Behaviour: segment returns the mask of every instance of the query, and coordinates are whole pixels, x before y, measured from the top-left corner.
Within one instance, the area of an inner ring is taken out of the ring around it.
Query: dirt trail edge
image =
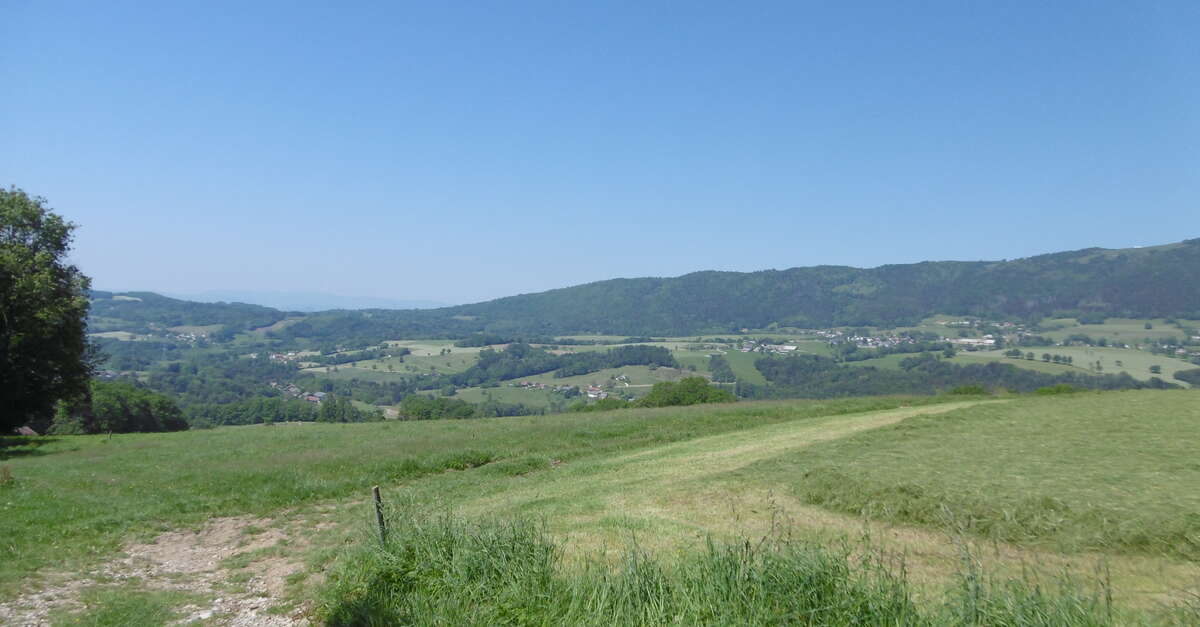
[[[300,524],[312,529],[312,520],[282,520],[242,516],[212,519],[199,529],[171,531],[157,536],[152,542],[127,544],[121,553],[98,568],[82,573],[49,573],[44,586],[0,605],[0,626],[38,626],[51,624],[54,615],[86,609],[81,597],[87,588],[124,585],[149,591],[174,591],[193,596],[195,600],[179,608],[181,624],[204,624],[266,627],[308,625],[303,609],[281,606],[289,575],[302,571],[303,545],[296,541],[305,535],[297,528]]]

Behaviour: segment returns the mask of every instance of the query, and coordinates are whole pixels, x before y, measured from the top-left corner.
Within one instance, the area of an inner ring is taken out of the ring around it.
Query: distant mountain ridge
[[[449,303],[424,300],[410,300],[365,296],[347,296],[318,292],[275,291],[210,290],[205,292],[192,294],[180,293],[164,293],[165,296],[185,300],[208,303],[224,302],[229,303],[249,303],[285,311],[310,312],[340,309],[427,309],[447,307]]]
[[[453,337],[482,331],[515,335],[594,333],[625,335],[686,335],[779,325],[814,328],[848,325],[889,326],[911,324],[935,314],[1030,318],[1059,314],[1094,312],[1112,316],[1200,318],[1200,238],[1162,246],[1122,249],[1091,248],[1006,261],[945,261],[892,265],[863,269],[844,266],[820,266],[750,272],[701,271],[674,278],[615,279],[467,305],[425,310],[326,311],[314,313],[280,331],[282,338],[356,338],[363,341],[408,337]],[[114,306],[137,308],[131,301],[111,301]]]

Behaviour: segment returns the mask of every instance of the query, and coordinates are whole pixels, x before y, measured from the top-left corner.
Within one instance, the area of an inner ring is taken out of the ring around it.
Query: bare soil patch
[[[296,542],[295,521],[290,525],[282,525],[271,519],[242,516],[213,519],[199,529],[170,531],[157,536],[152,542],[128,544],[120,555],[90,572],[72,575],[61,573],[48,574],[46,586],[0,605],[0,624],[18,626],[48,625],[53,612],[85,610],[80,600],[82,590],[92,586],[117,583],[135,583],[142,588],[185,592],[206,600],[180,608],[183,623],[198,623],[214,625],[282,627],[308,624],[303,608],[286,611],[273,610],[284,601],[288,577],[303,569],[302,553],[303,543]]]

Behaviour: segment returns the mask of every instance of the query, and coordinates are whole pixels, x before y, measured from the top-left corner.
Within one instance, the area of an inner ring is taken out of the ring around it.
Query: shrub
[[[985,395],[989,394],[989,390],[981,384],[970,384],[968,385],[961,385],[953,388],[948,391],[947,394],[954,395]]]
[[[1040,395],[1048,395],[1069,394],[1083,391],[1082,389],[1068,384],[1055,384],[1057,385],[1042,387],[1035,390],[1035,394]]]
[[[702,377],[689,377],[676,382],[661,382],[655,384],[648,395],[639,400],[636,404],[641,407],[658,407],[691,405],[703,403],[734,402],[736,398],[731,391],[708,384],[708,380]]]
[[[1177,372],[1172,376],[1176,379],[1194,385],[1200,386],[1200,368],[1182,370]]]

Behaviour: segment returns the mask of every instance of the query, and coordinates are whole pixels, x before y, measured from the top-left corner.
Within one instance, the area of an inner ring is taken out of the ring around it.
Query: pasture
[[[1138,380],[1145,381],[1156,376],[1165,381],[1185,387],[1190,385],[1172,378],[1175,372],[1198,367],[1183,360],[1133,349],[1069,346],[1021,347],[1022,351],[1035,353],[1035,360],[1009,358],[1001,350],[968,352],[960,350],[949,362],[964,365],[997,362],[1050,374],[1059,374],[1071,372],[1085,374],[1119,374],[1123,372]],[[901,361],[914,355],[908,354],[895,354],[873,359],[847,363],[852,366],[870,366],[888,369],[898,369]],[[1043,361],[1042,354],[1070,356],[1074,362],[1069,365]],[[1158,365],[1162,374],[1154,374],[1149,368]]]
[[[766,385],[767,381],[754,365],[755,360],[763,357],[762,353],[749,352],[745,353],[735,350],[724,352],[725,357],[729,363],[730,367],[739,381],[757,385]]]
[[[1105,347],[1068,346],[1057,346],[1053,347],[1030,347],[1022,350],[1034,352],[1039,358],[1044,353],[1058,354],[1073,357],[1073,366],[1094,373],[1118,374],[1124,372],[1136,379],[1145,381],[1155,376],[1176,384],[1188,385],[1172,378],[1175,372],[1198,367],[1189,362],[1164,355],[1158,355],[1142,350]],[[1161,367],[1161,374],[1155,375],[1149,369],[1156,365]],[[1099,371],[1094,367],[1099,362]]]
[[[939,616],[950,590],[961,582],[964,554],[999,583],[1030,569],[1052,579],[1068,573],[1080,595],[1094,584],[1112,598],[1119,623],[1176,620],[1200,576],[1195,545],[1200,424],[1195,391],[1138,391],[1004,399],[936,397],[767,402],[483,420],[256,426],[167,434],[5,439],[0,461],[13,478],[0,486],[0,599],[9,599],[33,580],[52,586],[58,571],[85,575],[123,550],[137,555],[146,542],[167,531],[195,529],[171,537],[208,543],[216,520],[233,526],[233,542],[248,552],[222,563],[231,584],[255,591],[255,563],[294,565],[270,596],[286,611],[340,612],[360,594],[383,594],[377,601],[400,602],[367,576],[384,566],[370,559],[369,508],[361,499],[371,484],[383,485],[396,528],[437,529],[437,512],[448,512],[468,547],[475,533],[493,534],[471,520],[540,521],[535,536],[562,557],[547,577],[585,577],[596,564],[620,564],[632,545],[663,574],[694,567],[726,543],[767,537],[820,548],[801,563],[830,565],[828,547],[847,546],[853,554],[902,555],[915,616]],[[840,590],[861,575],[892,581],[893,570],[850,565],[833,587]],[[214,590],[171,603],[202,607],[235,593]],[[149,577],[140,592],[163,607],[157,580]],[[754,559],[785,559],[769,551]],[[1109,573],[1096,580],[1098,564]]]
[[[1168,323],[1163,319],[1135,319],[1109,318],[1102,324],[1081,324],[1073,318],[1060,318],[1043,321],[1043,326],[1054,329],[1039,334],[1057,341],[1062,341],[1070,335],[1081,334],[1088,335],[1096,339],[1105,338],[1110,342],[1133,345],[1142,344],[1147,338],[1154,341],[1172,338],[1181,340],[1185,335],[1177,325]],[[1182,324],[1193,327],[1200,326],[1200,322],[1181,320]],[[1151,329],[1144,328],[1147,323],[1151,325]]]
[[[196,524],[214,516],[267,513],[325,499],[352,497],[373,483],[403,482],[454,468],[465,469],[484,464],[503,477],[511,469],[550,459],[569,460],[625,450],[633,450],[694,437],[738,430],[748,424],[769,424],[824,415],[934,402],[938,399],[858,399],[834,402],[747,403],[724,406],[611,412],[600,417],[572,414],[476,420],[342,424],[296,423],[234,427],[173,433],[90,436],[4,437],[0,460],[11,478],[0,486],[3,513],[0,528],[0,594],[13,594],[20,580],[52,562],[76,567],[114,553],[124,539],[141,537],[181,525]]]

